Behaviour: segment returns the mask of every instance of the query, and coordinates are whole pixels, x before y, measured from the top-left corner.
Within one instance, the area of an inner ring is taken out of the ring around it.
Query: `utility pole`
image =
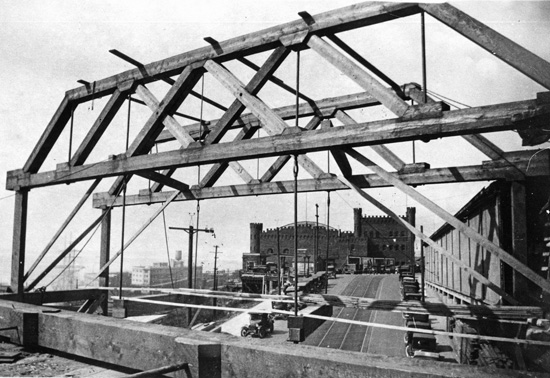
[[[188,228],[176,227],[169,227],[169,229],[180,230],[187,232],[189,234],[188,251],[188,288],[193,288],[193,236],[194,232],[201,232],[214,233],[214,230],[212,228],[208,229],[195,229],[191,224]],[[188,322],[191,322],[192,309],[189,306],[187,316],[188,314]]]
[[[328,273],[329,256],[330,234],[329,222],[330,220],[330,192],[327,192],[327,226],[326,224],[327,230],[327,236],[326,251],[325,272],[327,278],[326,281],[325,290],[325,294],[329,293],[328,292],[328,277],[329,271]]]
[[[218,290],[217,273],[217,265],[218,253],[224,253],[222,252],[218,252],[219,245],[215,245],[215,252],[210,252],[215,254],[214,269],[214,275],[213,290]]]
[[[214,267],[213,290],[216,291],[218,290],[217,273],[218,246],[219,247],[218,245],[215,245],[215,256]],[[217,306],[217,298],[213,298],[213,306]],[[221,253],[223,252],[218,252]]]

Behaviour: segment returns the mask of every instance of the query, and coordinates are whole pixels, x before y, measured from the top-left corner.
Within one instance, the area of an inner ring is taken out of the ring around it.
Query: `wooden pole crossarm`
[[[371,196],[366,193],[350,181],[344,177],[339,177],[338,179],[347,185],[351,189],[395,220],[396,221],[401,224],[417,237],[445,256],[456,264],[460,266],[473,277],[506,300],[511,304],[518,305],[519,303],[516,299],[478,272],[468,266],[468,265],[457,258],[422,232]]]
[[[495,256],[523,275],[529,280],[546,292],[550,292],[550,283],[514,257],[481,234],[466,225],[462,222],[411,187],[406,184],[391,174],[387,172],[353,149],[349,149],[345,151],[355,159],[401,191],[408,195],[416,201],[424,206],[429,210],[454,227],[460,232],[467,236],[481,247]]]
[[[527,76],[547,89],[550,89],[550,63],[536,55],[482,23],[471,17],[448,3],[436,4],[422,3],[419,7],[435,18],[470,40]]]
[[[550,105],[537,105],[535,100],[443,112],[442,117],[407,121],[395,119],[342,126],[328,129],[303,132],[288,133],[230,143],[216,144],[158,153],[153,155],[123,156],[113,160],[75,167],[62,167],[55,171],[32,174],[26,174],[18,170],[7,172],[6,189],[39,187],[132,173],[138,171],[201,165],[225,161],[243,160],[290,154],[301,154],[341,147],[353,147],[411,140],[426,140],[450,136],[525,128],[534,126],[530,120],[536,118],[541,122],[550,118]]]
[[[103,214],[101,214],[95,221],[91,223],[89,227],[84,230],[55,260],[41,273],[33,280],[31,284],[26,287],[25,291],[29,291],[33,289],[36,285],[54,269],[61,260],[75,248],[82,239],[87,235],[101,222],[103,218]]]
[[[28,279],[29,276],[33,273],[37,266],[39,264],[50,249],[57,240],[61,234],[72,220],[86,201],[97,187],[101,181],[98,177],[92,184],[75,207],[71,212],[47,245],[32,265],[24,276],[24,280]]]
[[[523,176],[518,173],[504,161],[488,161],[481,165],[461,166],[428,169],[415,172],[393,172],[399,179],[410,185],[423,185],[447,183],[485,181],[502,179],[509,180],[521,180]],[[293,180],[288,181],[266,182],[249,185],[233,185],[202,188],[192,188],[187,192],[183,192],[174,201],[202,200],[216,198],[225,198],[245,196],[253,196],[292,193],[294,189]],[[524,172],[529,164],[528,177],[537,177],[550,175],[549,159],[549,152],[540,150],[532,151],[520,151],[508,154],[507,159],[512,161]],[[298,181],[298,191],[302,193],[307,192],[344,190],[348,188],[335,177],[331,176],[317,179],[303,179]],[[164,202],[173,192],[151,193],[146,189],[138,195],[127,196],[126,205],[134,205],[158,203]],[[375,174],[354,175],[350,179],[357,185],[363,188],[387,187],[392,186]],[[116,200],[107,193],[96,193],[94,197],[93,207],[98,208],[109,205],[115,201],[113,206],[121,206],[121,199]]]

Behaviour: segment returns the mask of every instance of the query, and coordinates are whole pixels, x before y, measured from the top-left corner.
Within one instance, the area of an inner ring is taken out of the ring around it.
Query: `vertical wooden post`
[[[110,259],[110,245],[111,223],[111,208],[102,208],[103,215],[103,219],[101,225],[101,235],[100,256],[99,267],[100,269],[108,263]],[[99,275],[99,287],[108,287],[110,283],[109,280],[109,267]],[[106,297],[101,301],[100,305],[102,310],[103,315],[107,316],[108,312],[108,296],[104,296]]]
[[[512,253],[514,257],[522,263],[527,264],[527,258],[528,254],[527,245],[527,226],[526,193],[525,182],[515,181],[511,183],[511,213],[512,235]],[[513,276],[513,289],[512,296],[516,298],[524,298],[528,292],[526,278],[514,269]]]
[[[11,289],[16,293],[22,295],[24,291],[23,283],[24,283],[25,244],[26,238],[27,215],[28,195],[28,190],[24,189],[16,192],[15,196],[14,215],[14,223],[12,249]]]

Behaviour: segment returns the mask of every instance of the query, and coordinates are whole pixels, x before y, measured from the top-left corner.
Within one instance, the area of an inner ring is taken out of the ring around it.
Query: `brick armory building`
[[[384,216],[363,216],[361,208],[355,208],[353,212],[354,218],[354,232],[338,230],[329,226],[329,263],[334,263],[337,270],[342,269],[346,263],[354,263],[366,266],[409,264],[414,258],[414,236],[404,227],[392,218]],[[277,253],[280,252],[282,266],[291,267],[294,259],[294,224],[283,226],[278,228],[263,230],[263,223],[251,223],[250,228],[250,253],[243,254],[243,271],[251,270],[254,266],[263,265],[272,262],[277,264]],[[316,228],[316,222],[298,222],[298,264],[309,264],[312,271],[315,260],[317,262],[317,270],[324,270],[327,250],[327,226],[320,223]],[[408,206],[406,213],[402,218],[414,225],[416,209]]]

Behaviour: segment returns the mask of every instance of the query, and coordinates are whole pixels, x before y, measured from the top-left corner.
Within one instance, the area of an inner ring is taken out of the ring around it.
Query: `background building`
[[[329,264],[334,264],[337,270],[343,270],[346,264],[355,264],[358,269],[381,266],[409,264],[414,261],[414,236],[402,225],[390,217],[378,216],[363,216],[360,207],[353,210],[354,222],[354,231],[342,231],[319,223],[318,228],[315,222],[298,222],[298,262],[301,266],[299,271],[308,266],[313,271],[315,262],[317,270],[324,270],[327,256],[327,228],[328,230],[328,258]],[[256,267],[270,263],[277,263],[277,253],[280,253],[282,266],[291,267],[294,260],[294,224],[286,225],[278,228],[263,230],[263,223],[251,223],[250,228],[250,253],[243,254],[243,271],[249,271]],[[403,217],[411,224],[415,224],[416,209],[410,206]]]

